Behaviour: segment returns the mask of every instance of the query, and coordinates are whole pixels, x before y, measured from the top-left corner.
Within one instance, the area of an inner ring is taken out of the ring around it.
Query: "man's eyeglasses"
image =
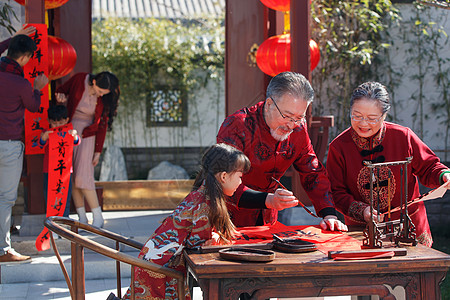
[[[383,115],[377,118],[371,117],[366,118],[362,116],[358,116],[354,115],[351,114],[350,116],[353,121],[357,122],[361,122],[365,120],[368,124],[372,124],[372,125],[376,124],[382,119]]]
[[[284,119],[293,123],[297,125],[300,125],[305,119],[305,117],[303,117],[299,119],[294,119],[294,118],[283,115],[283,114],[277,105],[274,99],[272,98],[270,98],[275,105],[275,106],[282,117]]]

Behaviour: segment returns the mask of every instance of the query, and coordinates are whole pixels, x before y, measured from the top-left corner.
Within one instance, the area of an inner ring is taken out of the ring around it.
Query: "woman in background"
[[[56,90],[56,101],[67,105],[70,121],[77,132],[82,133],[83,142],[78,147],[74,148],[73,157],[73,173],[74,183],[72,193],[73,199],[80,222],[84,223],[88,223],[84,202],[85,198],[93,214],[93,226],[102,227],[104,222],[95,189],[94,176],[94,168],[99,162],[107,130],[111,129],[112,123],[117,111],[118,102],[120,94],[119,82],[116,76],[109,72],[102,72],[97,74],[80,73],[76,74]]]

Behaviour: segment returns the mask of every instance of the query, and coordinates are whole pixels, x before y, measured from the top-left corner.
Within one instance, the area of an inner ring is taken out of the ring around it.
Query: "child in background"
[[[54,128],[68,124],[69,119],[68,116],[68,112],[66,107],[62,105],[51,105],[48,110],[48,121],[50,129],[42,132],[39,143],[41,148],[44,147],[45,152],[44,157],[43,163],[44,185],[44,195],[47,204],[48,190],[48,176],[49,154],[48,144],[49,134],[53,132],[50,128]],[[70,178],[69,187],[67,193],[66,204],[63,216],[65,217],[69,217],[70,209],[70,203],[69,198],[71,194],[72,181],[72,173]],[[70,130],[67,132],[74,137],[74,146],[79,145],[81,139],[80,138],[76,130]]]
[[[139,258],[180,271],[185,272],[185,266],[181,258],[183,247],[191,248],[203,245],[230,244],[234,234],[235,228],[229,216],[226,204],[226,196],[232,196],[240,184],[242,175],[250,169],[250,162],[245,154],[231,146],[224,144],[216,144],[209,148],[202,158],[201,169],[194,183],[192,191],[162,223],[147,242],[139,254]],[[135,274],[135,299],[178,299],[177,280],[169,277],[136,267],[134,270]],[[131,299],[131,290],[129,289],[123,299]],[[108,299],[117,299],[112,293]],[[187,291],[181,291],[187,293],[187,299],[191,299]]]

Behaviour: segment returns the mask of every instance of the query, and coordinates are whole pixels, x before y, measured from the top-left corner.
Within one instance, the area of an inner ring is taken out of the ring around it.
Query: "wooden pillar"
[[[292,0],[290,5],[291,9],[290,15],[291,25],[290,33],[291,31],[291,70],[302,74],[309,80],[311,80],[310,61],[309,45],[310,37],[310,0]]]
[[[92,72],[91,34],[92,16],[92,1],[80,0],[71,0],[54,10],[54,19],[53,26],[55,35],[62,38],[73,46],[77,54],[77,61],[75,66],[71,73],[55,82],[57,86],[66,81],[73,75],[79,72]]]
[[[306,77],[311,83],[310,58],[309,42],[310,38],[310,0],[291,0],[290,5],[290,15],[291,55],[291,71],[300,73]],[[292,176],[292,190],[297,197],[305,204],[310,205],[311,203],[309,200],[301,184],[299,174],[293,169]],[[310,128],[312,119],[311,112],[311,104],[307,111],[307,118],[308,128]]]
[[[28,213],[37,214],[45,213],[46,208],[43,191],[43,154],[38,154],[36,155],[25,155],[25,160],[24,164],[26,172],[26,178],[24,178],[24,185],[26,189],[26,205]],[[45,24],[45,4],[44,0],[26,0],[25,5],[25,23],[38,23]]]
[[[259,70],[257,66],[251,66],[248,61],[250,49],[254,44],[259,45],[263,42],[268,28],[267,19],[265,19],[264,5],[258,0],[249,1],[235,0],[226,0],[225,30],[225,87],[226,109],[226,116],[233,113],[243,107],[249,107],[265,99],[264,73]]]
[[[25,17],[26,23],[45,23],[45,1],[43,0],[26,0],[25,5]]]

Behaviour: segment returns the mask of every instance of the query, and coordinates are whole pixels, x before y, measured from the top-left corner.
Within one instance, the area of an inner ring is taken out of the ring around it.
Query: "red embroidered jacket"
[[[61,86],[57,88],[56,93],[62,93],[68,96],[67,106],[69,118],[69,122],[71,122],[72,118],[81,99],[84,91],[84,82],[89,73],[77,73]],[[96,135],[95,148],[94,152],[102,152],[103,146],[105,139],[107,129],[108,117],[103,114],[103,108],[104,106],[100,96],[97,100],[93,124],[87,127],[83,130],[82,137],[84,138]]]
[[[417,136],[413,131],[408,128],[393,123],[385,122],[379,133],[370,138],[360,138],[352,128],[347,129],[332,141],[329,147],[327,162],[327,168],[337,209],[345,215],[346,225],[364,224],[362,213],[370,201],[369,170],[363,165],[363,161],[382,162],[404,161],[408,157],[413,157],[412,162],[407,166],[408,196],[408,201],[420,196],[418,178],[423,185],[434,189],[440,185],[439,176],[447,167],[441,163],[439,159]],[[388,209],[388,198],[390,194],[391,208],[399,207],[401,198],[401,165],[396,166],[386,166],[381,168],[379,173],[375,170],[374,175],[379,181],[379,193],[374,191],[374,208],[378,209],[378,197],[380,202],[380,211],[385,213]],[[432,240],[424,204],[421,202],[410,206],[408,211],[416,228],[416,232],[419,242],[431,246]],[[399,213],[393,213],[391,219],[399,219]],[[392,176],[390,184],[388,180],[390,172]],[[373,189],[378,190],[376,184]]]
[[[229,144],[243,151],[249,158],[251,162],[251,170],[243,176],[243,183],[234,194],[229,205],[229,211],[234,224],[239,227],[246,226],[254,226],[261,211],[260,209],[246,209],[238,207],[239,200],[246,187],[263,192],[274,192],[278,186],[270,177],[280,179],[292,164],[298,172],[303,186],[319,215],[323,209],[330,208],[334,213],[334,204],[331,196],[330,185],[325,168],[317,158],[308,135],[305,124],[295,128],[294,132],[285,140],[280,142],[273,138],[263,116],[264,100],[249,108],[244,108],[226,118],[219,131],[216,141]],[[277,219],[278,212],[273,209],[263,209],[263,216],[264,224],[273,224]]]

